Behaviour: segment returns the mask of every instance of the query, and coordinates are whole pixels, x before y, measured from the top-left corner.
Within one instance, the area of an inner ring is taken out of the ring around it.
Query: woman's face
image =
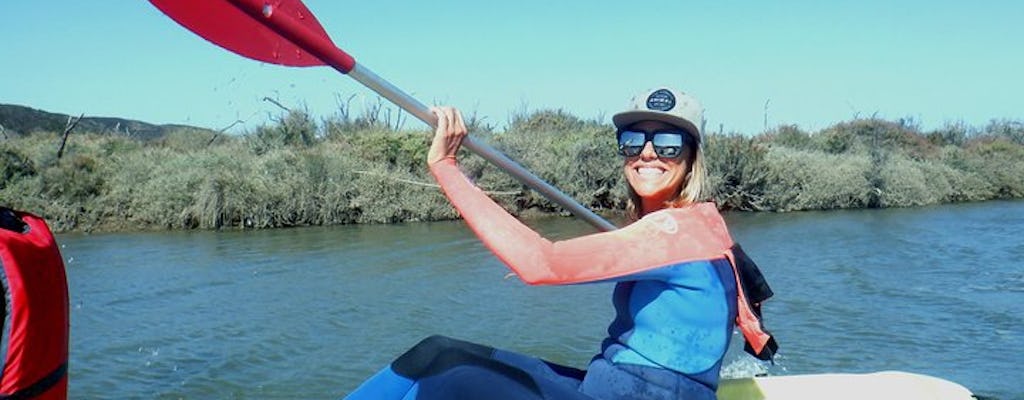
[[[647,141],[639,155],[625,158],[624,167],[625,177],[633,189],[639,196],[643,202],[643,206],[648,212],[653,205],[659,208],[663,204],[671,200],[680,192],[686,177],[690,170],[691,159],[693,153],[692,149],[684,149],[682,156],[674,158],[659,157],[656,153],[652,143]],[[641,121],[630,126],[631,130],[650,132],[662,130],[679,130],[674,126],[666,123],[655,121]]]

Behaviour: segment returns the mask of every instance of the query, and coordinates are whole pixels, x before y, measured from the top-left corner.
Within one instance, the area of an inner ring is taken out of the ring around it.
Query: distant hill
[[[49,112],[19,105],[7,104],[0,104],[0,124],[5,135],[25,135],[35,132],[63,132],[70,115]],[[184,128],[209,131],[209,129],[177,124],[156,125],[140,121],[110,117],[100,117],[84,116],[75,128],[74,132],[85,132],[119,134],[133,137],[144,140],[149,140],[162,137],[168,132]]]

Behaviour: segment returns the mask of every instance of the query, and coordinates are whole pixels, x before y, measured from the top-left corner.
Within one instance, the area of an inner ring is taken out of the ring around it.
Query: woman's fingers
[[[431,110],[437,117],[437,125],[435,131],[438,134],[443,134],[447,131],[448,127],[448,118],[446,115],[446,111],[439,107],[432,107]]]
[[[437,126],[433,140],[427,157],[428,165],[445,158],[454,158],[463,139],[467,133],[461,114],[458,110],[452,107],[434,107],[430,110],[437,116]]]
[[[445,134],[457,136],[466,134],[467,130],[460,111],[456,108],[452,107],[434,107],[435,113],[438,117],[438,131],[444,132]]]
[[[460,111],[456,108],[452,108],[455,119],[455,123],[454,127],[458,135],[465,136],[468,132],[463,118]]]

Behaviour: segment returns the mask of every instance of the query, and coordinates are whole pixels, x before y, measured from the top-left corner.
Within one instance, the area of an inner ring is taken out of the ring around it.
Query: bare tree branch
[[[62,135],[62,139],[57,153],[57,158],[61,159],[65,148],[68,137],[72,130],[76,127],[80,120],[84,117],[84,113],[76,118],[69,116],[64,130]]]
[[[348,125],[351,121],[351,101],[357,96],[355,94],[350,95],[346,100],[342,101],[340,95],[336,94],[336,100],[338,104],[340,116],[343,125]]]
[[[763,128],[763,132],[767,132],[768,130],[768,121],[769,107],[770,99],[769,97],[764,104],[764,111]]]
[[[403,113],[402,114],[403,110],[401,107],[396,107],[397,112],[397,116],[394,127],[393,128],[394,131],[399,131],[404,124],[405,120]]]
[[[235,121],[216,132],[214,134],[208,142],[207,147],[213,144],[220,134],[224,133],[229,129],[240,123],[245,123],[241,120],[237,120]]]
[[[263,101],[271,102],[273,104],[277,106],[283,110],[290,113],[292,111],[287,107],[286,107],[276,100],[269,97],[263,97]]]

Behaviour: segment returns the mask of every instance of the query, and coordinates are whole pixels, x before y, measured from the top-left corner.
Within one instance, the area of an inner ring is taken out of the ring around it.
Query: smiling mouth
[[[641,177],[646,178],[655,178],[659,177],[665,173],[665,171],[659,168],[645,167],[641,167],[636,169],[637,174]]]

